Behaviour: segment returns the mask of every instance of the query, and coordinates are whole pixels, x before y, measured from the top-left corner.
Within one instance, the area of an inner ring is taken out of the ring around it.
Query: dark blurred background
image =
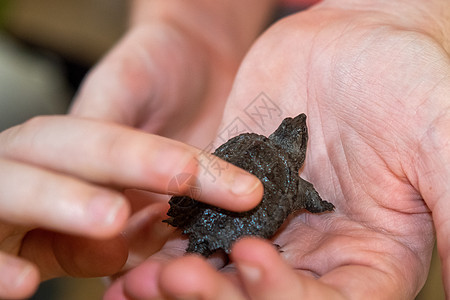
[[[22,122],[35,115],[44,114],[58,114],[65,113],[81,81],[87,72],[114,44],[126,30],[128,4],[126,0],[0,0],[0,131]],[[44,282],[32,300],[54,300],[59,299],[70,300],[81,299],[88,300],[101,299],[104,288],[100,279],[82,279],[64,278]],[[417,299],[444,299],[438,256],[434,254],[430,275],[426,285]]]
[[[51,114],[65,112],[80,82],[86,73],[122,35],[126,28],[128,3],[124,0],[11,0],[0,0],[0,130],[27,119],[34,114]]]
[[[85,74],[121,36],[126,29],[128,3],[124,0],[0,0],[0,131],[24,121],[35,115],[46,114],[61,114],[66,112],[73,96]],[[40,300],[92,300],[102,299],[104,286],[100,279],[82,279],[64,278],[45,282],[31,299]]]

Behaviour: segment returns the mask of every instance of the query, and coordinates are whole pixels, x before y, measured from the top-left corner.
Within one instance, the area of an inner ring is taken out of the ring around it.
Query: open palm
[[[270,134],[283,117],[305,112],[308,116],[310,139],[306,161],[301,176],[313,183],[323,198],[337,206],[335,213],[319,215],[304,213],[294,216],[275,238],[275,243],[281,246],[282,256],[293,269],[288,269],[272,249],[260,241],[251,239],[237,242],[231,258],[238,267],[240,277],[236,278],[228,272],[218,273],[202,260],[189,256],[166,262],[161,259],[174,252],[179,253],[185,242],[171,240],[160,252],[116,282],[106,296],[113,298],[124,292],[132,298],[166,296],[196,296],[202,299],[237,299],[241,298],[270,299],[275,295],[280,299],[329,296],[359,299],[368,295],[374,298],[394,299],[413,298],[425,281],[434,240],[433,221],[437,227],[438,243],[446,272],[448,243],[444,237],[448,229],[445,216],[447,207],[450,154],[448,149],[450,110],[446,97],[450,88],[449,58],[443,47],[427,32],[408,27],[408,23],[384,13],[342,10],[323,5],[288,18],[275,25],[258,40],[242,64],[226,108],[218,141],[228,134],[239,133],[239,128],[247,128],[263,134]]]
[[[179,26],[163,20],[159,24],[155,21],[150,24],[135,25],[120,42],[89,75],[81,87],[71,111],[72,115],[76,115],[111,121],[141,129],[145,131],[185,142],[201,147],[205,146],[204,141],[212,139],[221,119],[216,117],[222,113],[226,98],[243,53],[241,49],[231,53],[217,46],[214,39],[210,40],[208,36],[198,40],[191,37],[198,34],[190,31],[189,26]]]

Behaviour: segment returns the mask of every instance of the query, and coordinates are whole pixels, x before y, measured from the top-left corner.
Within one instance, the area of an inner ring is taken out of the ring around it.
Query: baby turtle
[[[284,119],[278,129],[268,137],[252,133],[245,133],[232,138],[215,150],[213,154],[257,176],[264,185],[264,197],[258,206],[249,211],[237,213],[199,202],[186,196],[173,196],[169,202],[170,208],[167,214],[170,218],[163,221],[181,229],[183,234],[189,235],[189,245],[186,252],[198,253],[207,257],[220,248],[229,253],[233,242],[242,237],[253,235],[268,239],[272,237],[290,214],[301,209],[305,209],[312,213],[318,213],[334,210],[334,205],[322,200],[312,184],[299,177],[299,170],[304,163],[308,137],[305,114],[301,114],[296,117]]]

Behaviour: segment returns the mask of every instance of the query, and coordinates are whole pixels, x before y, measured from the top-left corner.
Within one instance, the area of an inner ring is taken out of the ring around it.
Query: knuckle
[[[30,148],[34,142],[38,142],[36,138],[42,128],[46,127],[49,123],[51,117],[45,116],[37,116],[27,120],[23,123],[10,128],[4,131],[0,135],[0,143],[3,147],[0,147],[0,154],[7,157],[12,156],[20,156],[25,152],[29,152]]]

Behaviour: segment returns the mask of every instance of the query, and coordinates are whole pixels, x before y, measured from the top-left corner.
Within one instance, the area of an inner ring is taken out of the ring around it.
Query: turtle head
[[[294,118],[289,117],[284,119],[280,125],[269,137],[270,140],[281,147],[287,152],[288,152],[290,157],[293,161],[296,168],[300,169],[303,164],[305,158],[307,145],[308,135],[306,121],[306,115],[302,113]]]

